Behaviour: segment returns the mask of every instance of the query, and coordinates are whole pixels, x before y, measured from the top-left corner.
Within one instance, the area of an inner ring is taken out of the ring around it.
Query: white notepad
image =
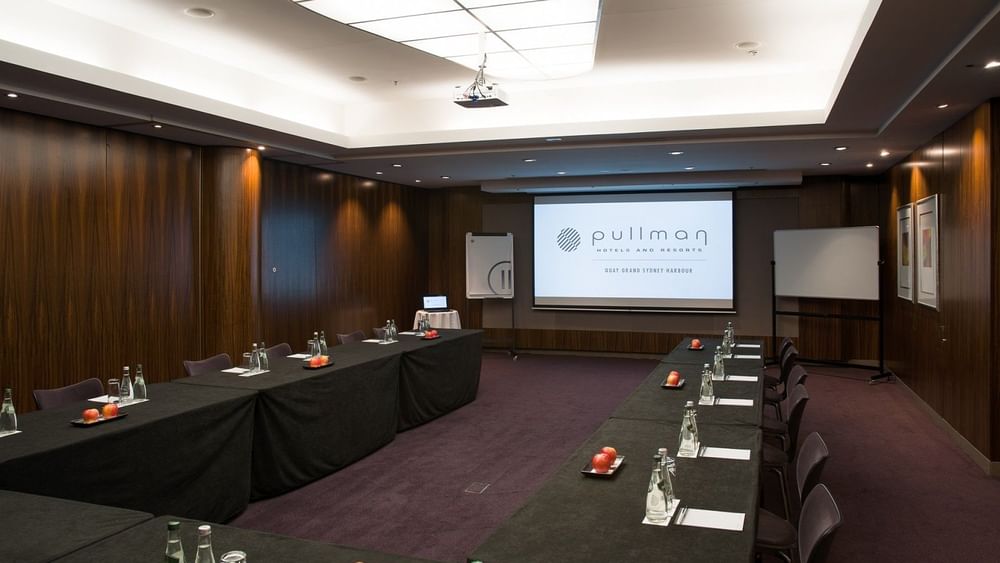
[[[405,331],[398,334],[403,335],[421,336],[423,333],[416,331]]]
[[[21,433],[23,431],[17,430],[13,431],[0,433],[0,438],[11,436]]]
[[[381,343],[383,342],[379,339],[366,339],[361,342],[368,343]]]
[[[761,344],[737,344],[736,348],[761,348]]]
[[[758,360],[762,358],[760,355],[744,355],[738,354],[733,357],[735,359],[749,360],[754,359]]]
[[[754,402],[752,399],[745,399],[723,398],[716,398],[715,404],[721,406],[753,406]]]
[[[247,369],[238,367],[233,367],[228,369],[220,370],[224,373],[241,374],[248,371]]]
[[[723,459],[742,460],[747,461],[750,459],[751,451],[747,449],[724,448],[718,447],[703,447],[700,453],[700,457]]]
[[[294,359],[307,359],[311,357],[309,354],[301,353],[296,353],[298,354],[294,354],[287,356],[287,358]]]
[[[242,377],[252,377],[257,375],[264,374],[269,372],[269,370],[264,370],[255,372],[251,372],[248,370],[244,370],[244,373],[240,373],[239,376]]]
[[[726,381],[749,382],[757,382],[759,378],[756,376],[734,375],[726,376]]]
[[[717,511],[692,508],[688,508],[681,513],[676,524],[687,526],[701,527],[735,531],[742,531],[745,519],[745,513]]]

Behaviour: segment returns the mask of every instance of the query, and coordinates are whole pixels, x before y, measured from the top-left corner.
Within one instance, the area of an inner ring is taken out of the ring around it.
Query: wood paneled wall
[[[261,159],[259,152],[242,148],[201,148],[15,112],[0,111],[0,302],[0,385],[13,387],[18,411],[33,411],[32,389],[64,386],[91,377],[117,377],[122,365],[141,363],[150,383],[184,376],[181,360],[196,359],[224,351],[235,357],[262,338],[272,345],[284,340],[301,350],[313,330],[324,329],[332,341],[335,333],[380,326],[386,318],[395,318],[401,328],[409,327],[420,296],[428,291],[428,192]]]
[[[882,211],[889,267],[884,281],[889,367],[916,393],[985,456],[1000,460],[1000,450],[990,447],[998,426],[991,425],[996,403],[991,407],[991,380],[996,381],[996,363],[991,363],[996,333],[990,329],[996,322],[997,255],[1000,250],[996,245],[997,213],[991,178],[997,163],[991,161],[992,118],[990,104],[984,104],[890,170],[882,195]],[[939,197],[939,309],[935,309],[896,297],[896,208],[936,193]]]
[[[205,356],[226,352],[239,365],[241,353],[249,350],[252,342],[260,341],[260,208],[261,168],[259,154],[255,150],[231,147],[212,147],[203,150],[202,164],[201,269],[204,273],[201,309],[202,348]]]
[[[389,318],[395,319],[401,330],[409,330],[421,296],[428,291],[428,196],[427,191],[266,160],[264,165],[263,266],[263,304],[265,333],[268,343],[289,342],[295,350],[302,349],[314,330],[325,330],[329,341],[335,341],[335,334],[363,330],[369,335]]]
[[[0,378],[3,386],[13,386],[18,410],[32,410],[31,389],[55,387],[93,377],[104,379],[120,374],[121,365],[142,363],[150,382],[163,381],[181,374],[180,358],[197,356],[200,350],[198,330],[199,272],[197,267],[200,176],[200,151],[194,147],[0,110],[0,299],[4,316],[0,331]]]

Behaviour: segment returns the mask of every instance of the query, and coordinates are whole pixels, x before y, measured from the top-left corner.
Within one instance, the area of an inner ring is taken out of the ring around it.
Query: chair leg
[[[780,483],[782,499],[785,519],[790,519],[791,517],[790,507],[787,489],[787,482],[785,476],[784,469],[776,466],[772,466],[768,469],[774,472],[778,475]]]

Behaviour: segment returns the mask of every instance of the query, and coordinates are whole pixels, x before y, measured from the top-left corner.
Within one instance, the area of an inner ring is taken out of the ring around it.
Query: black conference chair
[[[41,389],[33,391],[33,396],[36,407],[40,410],[50,409],[81,401],[104,394],[103,383],[97,378],[91,378],[81,382],[55,389]]]
[[[265,349],[266,353],[269,357],[277,357],[279,356],[284,357],[288,356],[292,354],[292,349],[288,343],[281,343],[274,346]]]
[[[790,369],[788,378],[781,390],[765,388],[765,406],[770,406],[774,408],[777,415],[775,419],[764,417],[762,427],[766,431],[776,429],[780,429],[781,434],[786,433],[784,419],[780,405],[787,399],[787,391],[794,388],[797,384],[805,384],[808,377],[808,373],[803,366],[796,364]]]
[[[799,354],[797,349],[793,344],[786,348],[784,353],[781,357],[779,365],[779,372],[778,376],[774,376],[765,374],[765,387],[776,388],[785,384],[789,375],[790,371],[793,366],[798,364],[798,358]]]
[[[386,330],[385,328],[380,328],[376,327],[372,329],[373,331],[374,338],[381,340],[384,338]]]
[[[228,354],[223,353],[198,361],[193,361],[187,360],[183,361],[184,369],[188,376],[195,376],[219,371],[233,367],[232,360]]]
[[[803,504],[797,532],[789,523],[778,535],[770,537],[760,535],[778,532],[774,529],[763,529],[758,520],[758,534],[756,547],[758,551],[778,554],[787,561],[793,561],[789,554],[798,546],[799,563],[822,563],[826,561],[832,540],[843,521],[842,515],[827,487],[819,483],[810,493]]]
[[[360,330],[347,334],[337,334],[337,339],[339,344],[344,344],[352,342],[359,342],[365,340],[365,333]]]
[[[763,443],[762,454],[762,464],[765,470],[773,472],[779,477],[782,498],[786,516],[790,515],[790,507],[787,490],[786,467],[793,459],[796,451],[798,434],[801,421],[809,396],[804,385],[799,384],[792,389],[788,399],[790,406],[787,424],[787,433],[783,442],[784,448],[779,448],[767,443]]]

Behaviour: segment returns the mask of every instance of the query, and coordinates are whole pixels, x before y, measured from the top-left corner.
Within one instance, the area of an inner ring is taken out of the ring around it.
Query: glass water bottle
[[[147,399],[147,391],[143,373],[142,364],[137,364],[137,368],[133,388],[134,400],[142,400]]]
[[[677,455],[683,457],[697,457],[699,442],[698,431],[696,421],[696,410],[693,401],[687,401],[684,411],[679,438],[679,443]]]
[[[17,418],[12,399],[12,393],[10,388],[5,388],[4,391],[2,407],[0,407],[0,435],[17,431]]]
[[[252,347],[250,361],[250,372],[253,373],[260,371],[260,352],[257,344],[253,342]]]
[[[266,347],[265,342],[261,341],[259,349],[259,356],[260,370],[264,371],[269,369],[269,358]]]
[[[717,347],[715,352],[714,361],[713,378],[720,381],[725,380],[725,374],[724,361],[722,355],[721,349]]]
[[[706,363],[703,369],[701,378],[700,397],[700,404],[710,404],[714,403],[714,387],[712,371]]]
[[[211,526],[207,525],[202,525],[198,527],[198,545],[194,563],[215,563],[215,558],[212,550],[211,533]]]
[[[185,563],[185,559],[184,552],[179,531],[180,525],[180,521],[169,521],[167,525],[167,541],[165,555],[165,563]]]
[[[652,522],[664,522],[667,518],[667,502],[664,492],[661,468],[661,459],[660,455],[655,455],[651,476],[647,492],[646,503],[646,518]]]
[[[329,349],[326,340],[325,335],[325,331],[320,331],[318,340],[319,346],[319,351],[320,355],[325,356],[329,355]]]
[[[123,370],[120,382],[120,403],[123,405],[130,403],[132,401],[134,394],[134,389],[131,380],[129,366],[123,366]]]

